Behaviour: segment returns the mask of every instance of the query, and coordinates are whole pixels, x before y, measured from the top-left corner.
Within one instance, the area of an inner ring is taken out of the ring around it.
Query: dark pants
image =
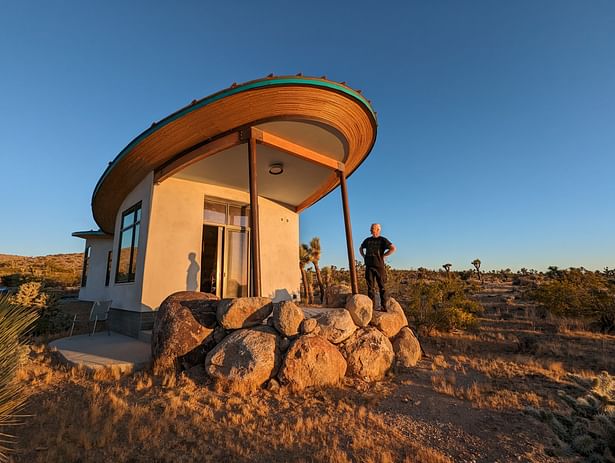
[[[375,291],[375,286],[377,282],[379,290],[381,307],[384,307],[387,296],[386,295],[385,282],[386,284],[386,271],[384,268],[372,267],[365,267],[365,277],[367,285],[367,289],[368,295],[372,300],[374,304],[374,308],[376,308]]]

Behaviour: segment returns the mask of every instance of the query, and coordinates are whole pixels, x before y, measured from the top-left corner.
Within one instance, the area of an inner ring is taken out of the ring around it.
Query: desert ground
[[[154,377],[148,370],[124,375],[110,369],[92,373],[61,365],[42,343],[32,345],[19,375],[31,397],[22,413],[22,425],[10,430],[16,437],[14,462],[258,461],[406,462],[527,462],[588,461],[595,444],[576,441],[562,426],[578,421],[574,400],[590,394],[602,370],[615,375],[614,336],[586,330],[582,324],[540,317],[521,289],[510,282],[485,283],[476,297],[485,309],[477,329],[419,336],[426,355],[414,369],[392,371],[384,381],[370,384],[348,378],[340,387],[296,392],[273,388],[254,391],[226,390],[210,382],[202,368],[194,368],[178,377]],[[614,384],[600,384],[612,394]],[[611,458],[607,449],[602,461]]]

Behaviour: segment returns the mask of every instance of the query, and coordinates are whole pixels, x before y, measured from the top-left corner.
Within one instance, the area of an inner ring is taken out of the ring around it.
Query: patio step
[[[153,330],[140,330],[139,333],[138,339],[141,341],[148,343],[151,343],[152,331]]]
[[[82,366],[89,370],[109,367],[113,367],[126,372],[137,370],[146,367],[151,359],[151,349],[149,344],[131,337],[112,332],[103,331],[91,335],[87,334],[58,339],[49,343],[50,348],[57,351],[62,361],[73,366]]]

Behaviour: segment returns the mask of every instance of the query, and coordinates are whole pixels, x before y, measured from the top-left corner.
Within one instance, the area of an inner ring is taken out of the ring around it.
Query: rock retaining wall
[[[338,384],[345,375],[369,381],[380,380],[393,366],[410,367],[416,365],[421,355],[420,344],[411,330],[401,306],[391,297],[382,312],[373,311],[371,299],[361,294],[345,297],[345,308],[324,310],[314,318],[305,318],[303,310],[290,301],[274,303],[268,298],[243,298],[219,300],[214,296],[196,292],[180,292],[169,296],[161,305],[154,326],[152,338],[153,371],[158,374],[175,373],[202,364],[208,375],[219,381],[234,383],[240,382],[248,388],[259,387],[268,382],[289,386],[294,389]]]

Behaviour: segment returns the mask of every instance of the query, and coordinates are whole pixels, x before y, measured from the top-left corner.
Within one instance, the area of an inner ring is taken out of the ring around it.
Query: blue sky
[[[190,102],[236,83],[274,74],[323,75],[362,90],[379,114],[378,141],[368,160],[349,179],[350,202],[356,247],[367,234],[371,222],[381,222],[386,236],[398,246],[389,263],[397,268],[436,267],[450,261],[455,269],[470,268],[470,261],[479,256],[485,268],[615,267],[615,1],[426,1],[396,2],[163,2],[3,2],[0,18],[0,145],[2,214],[0,220],[0,253],[31,255],[82,251],[84,241],[70,236],[71,231],[95,227],[90,210],[91,193],[105,166],[132,138],[151,124]],[[340,197],[338,189],[301,215],[301,238],[321,237],[324,263],[347,267]]]

